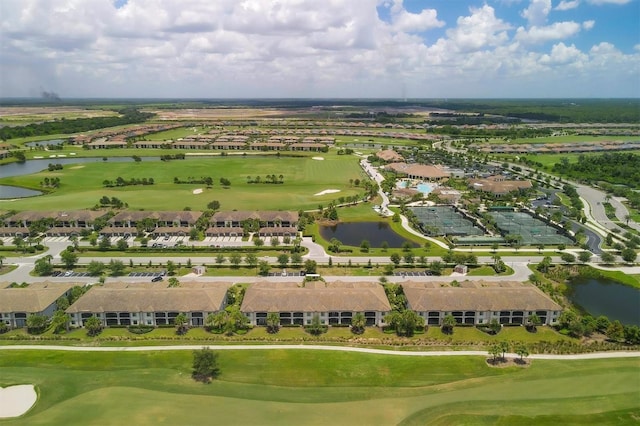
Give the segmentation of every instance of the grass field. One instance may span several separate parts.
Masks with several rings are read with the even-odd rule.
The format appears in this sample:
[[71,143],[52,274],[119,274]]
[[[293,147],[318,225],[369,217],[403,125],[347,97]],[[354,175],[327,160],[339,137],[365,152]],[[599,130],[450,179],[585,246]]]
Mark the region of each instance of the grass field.
[[[136,163],[88,163],[65,167],[62,171],[45,171],[32,175],[1,179],[2,184],[14,185],[38,189],[44,178],[60,177],[61,187],[48,195],[18,200],[11,203],[11,208],[18,210],[58,210],[62,205],[66,209],[92,208],[102,196],[116,197],[128,203],[130,209],[162,210],[181,210],[186,207],[202,211],[211,200],[219,200],[223,210],[239,209],[284,210],[314,209],[320,204],[326,205],[342,196],[349,196],[362,193],[362,189],[351,186],[348,180],[364,178],[356,157],[331,154],[321,154],[327,159],[323,161],[312,160],[311,156],[298,158],[281,157],[225,157],[179,160],[166,162],[156,161],[144,161]],[[127,180],[131,178],[153,178],[156,184],[147,186],[128,186],[117,188],[104,188],[103,183],[104,179],[113,180],[120,176]],[[260,175],[263,181],[270,174],[283,175],[284,184],[247,184],[247,177]],[[190,177],[199,178],[210,175],[215,183],[209,190],[202,184],[174,184],[174,177],[185,180]],[[313,195],[327,189],[340,189],[339,193],[317,196]],[[230,188],[223,188],[218,182],[223,177],[231,181]],[[203,188],[202,194],[194,195],[192,191]]]
[[277,350],[245,351],[219,351],[221,378],[208,385],[196,383],[190,378],[191,353],[187,351],[139,353],[92,353],[11,351],[0,354],[1,385],[31,383],[37,386],[39,399],[34,408],[21,419],[0,421],[2,425],[75,424],[212,424],[260,425],[265,424],[368,424],[534,424],[595,424],[633,424],[640,412],[640,392],[638,388],[640,359],[572,361],[534,361],[530,367],[490,368],[482,357],[445,357],[421,358],[351,353]]

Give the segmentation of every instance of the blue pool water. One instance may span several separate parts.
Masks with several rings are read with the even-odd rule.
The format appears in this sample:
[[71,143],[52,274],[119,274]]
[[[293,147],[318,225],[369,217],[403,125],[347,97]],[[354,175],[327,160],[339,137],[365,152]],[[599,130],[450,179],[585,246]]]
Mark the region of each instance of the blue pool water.
[[[420,183],[419,183],[415,186],[409,188],[415,189],[424,194],[424,195],[428,195],[430,193],[434,190],[436,186],[434,184],[422,182]],[[400,183],[400,187],[405,188],[409,187],[409,181],[404,180]]]
[[434,186],[432,184],[426,183],[419,183],[416,187],[416,189],[426,195],[430,193],[434,190]]

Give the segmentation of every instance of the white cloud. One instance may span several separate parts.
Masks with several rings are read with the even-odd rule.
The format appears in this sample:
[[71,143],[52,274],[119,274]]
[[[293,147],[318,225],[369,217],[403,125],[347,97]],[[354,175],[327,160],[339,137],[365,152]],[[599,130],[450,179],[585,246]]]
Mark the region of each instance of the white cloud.
[[538,26],[542,25],[547,21],[547,17],[551,9],[551,0],[531,0],[529,6],[522,11],[521,16],[527,20],[530,26]]
[[581,25],[572,21],[568,21],[566,22],[559,22],[546,26],[540,27],[534,26],[528,29],[521,27],[517,29],[514,39],[521,42],[529,44],[537,44],[555,40],[561,40],[575,35],[581,31]]
[[554,9],[554,10],[561,11],[565,11],[577,8],[580,4],[580,0],[562,0]]
[[[594,27],[594,21],[547,23],[550,2],[536,0],[526,3],[527,26],[516,29],[502,18],[501,11],[486,4],[452,20],[434,43],[419,33],[445,25],[434,8],[410,14],[401,1],[388,1],[389,22],[378,17],[379,0],[323,0],[130,0],[117,9],[111,1],[67,0],[3,0],[0,18],[0,96],[27,96],[41,87],[67,96],[178,97],[398,97],[404,84],[408,97],[539,96],[580,95],[580,84],[594,71],[610,77],[617,87],[634,87],[633,70],[639,69],[640,48],[627,54],[609,43],[598,43],[586,54],[564,41],[541,53],[541,43],[562,41]],[[563,66],[571,70],[571,79],[562,72]]]
[[457,27],[451,29],[446,31],[451,47],[459,51],[470,51],[483,49],[489,47],[501,45],[508,40],[508,35],[506,31],[512,28],[510,24],[501,20],[495,16],[495,12],[493,8],[485,4],[482,8],[470,8],[471,16],[457,18]]
[[415,32],[425,31],[430,29],[443,27],[445,23],[437,19],[437,11],[434,9],[424,9],[419,13],[411,13],[404,9],[403,4],[403,0],[396,0],[391,8],[391,15],[393,27],[395,30],[405,32]]
[[540,62],[547,65],[565,65],[571,63],[576,64],[587,60],[587,55],[582,52],[573,45],[568,46],[561,42],[553,46],[550,54],[541,55]]

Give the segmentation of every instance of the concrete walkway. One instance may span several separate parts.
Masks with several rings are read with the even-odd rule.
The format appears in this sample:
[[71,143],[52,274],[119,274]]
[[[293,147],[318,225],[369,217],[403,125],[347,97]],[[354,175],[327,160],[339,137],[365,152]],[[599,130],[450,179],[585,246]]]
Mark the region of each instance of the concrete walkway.
[[[112,347],[41,345],[18,345],[0,346],[0,351],[15,350],[41,350],[96,352],[139,352],[196,350],[205,347],[214,350],[305,350],[351,352],[385,355],[426,357],[435,356],[483,356],[488,357],[488,351],[458,351],[454,350],[444,351],[402,351],[342,346],[308,345],[251,345],[242,344],[238,345],[207,345],[143,346]],[[640,357],[640,351],[606,352],[564,355],[548,354],[533,354],[526,358],[530,359],[563,360],[604,359],[617,358],[633,358]],[[507,358],[519,358],[519,355],[512,353],[505,353]]]

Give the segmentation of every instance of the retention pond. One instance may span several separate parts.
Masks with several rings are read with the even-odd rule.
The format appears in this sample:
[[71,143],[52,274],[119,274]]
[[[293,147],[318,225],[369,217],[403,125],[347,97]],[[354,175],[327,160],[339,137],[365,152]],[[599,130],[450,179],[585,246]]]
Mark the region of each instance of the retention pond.
[[640,326],[640,290],[636,288],[629,286],[610,280],[598,278],[580,278],[572,281],[570,285],[570,292],[568,296],[571,301],[582,308],[590,314],[595,317],[602,315],[607,316],[611,321],[618,320],[623,324]]

